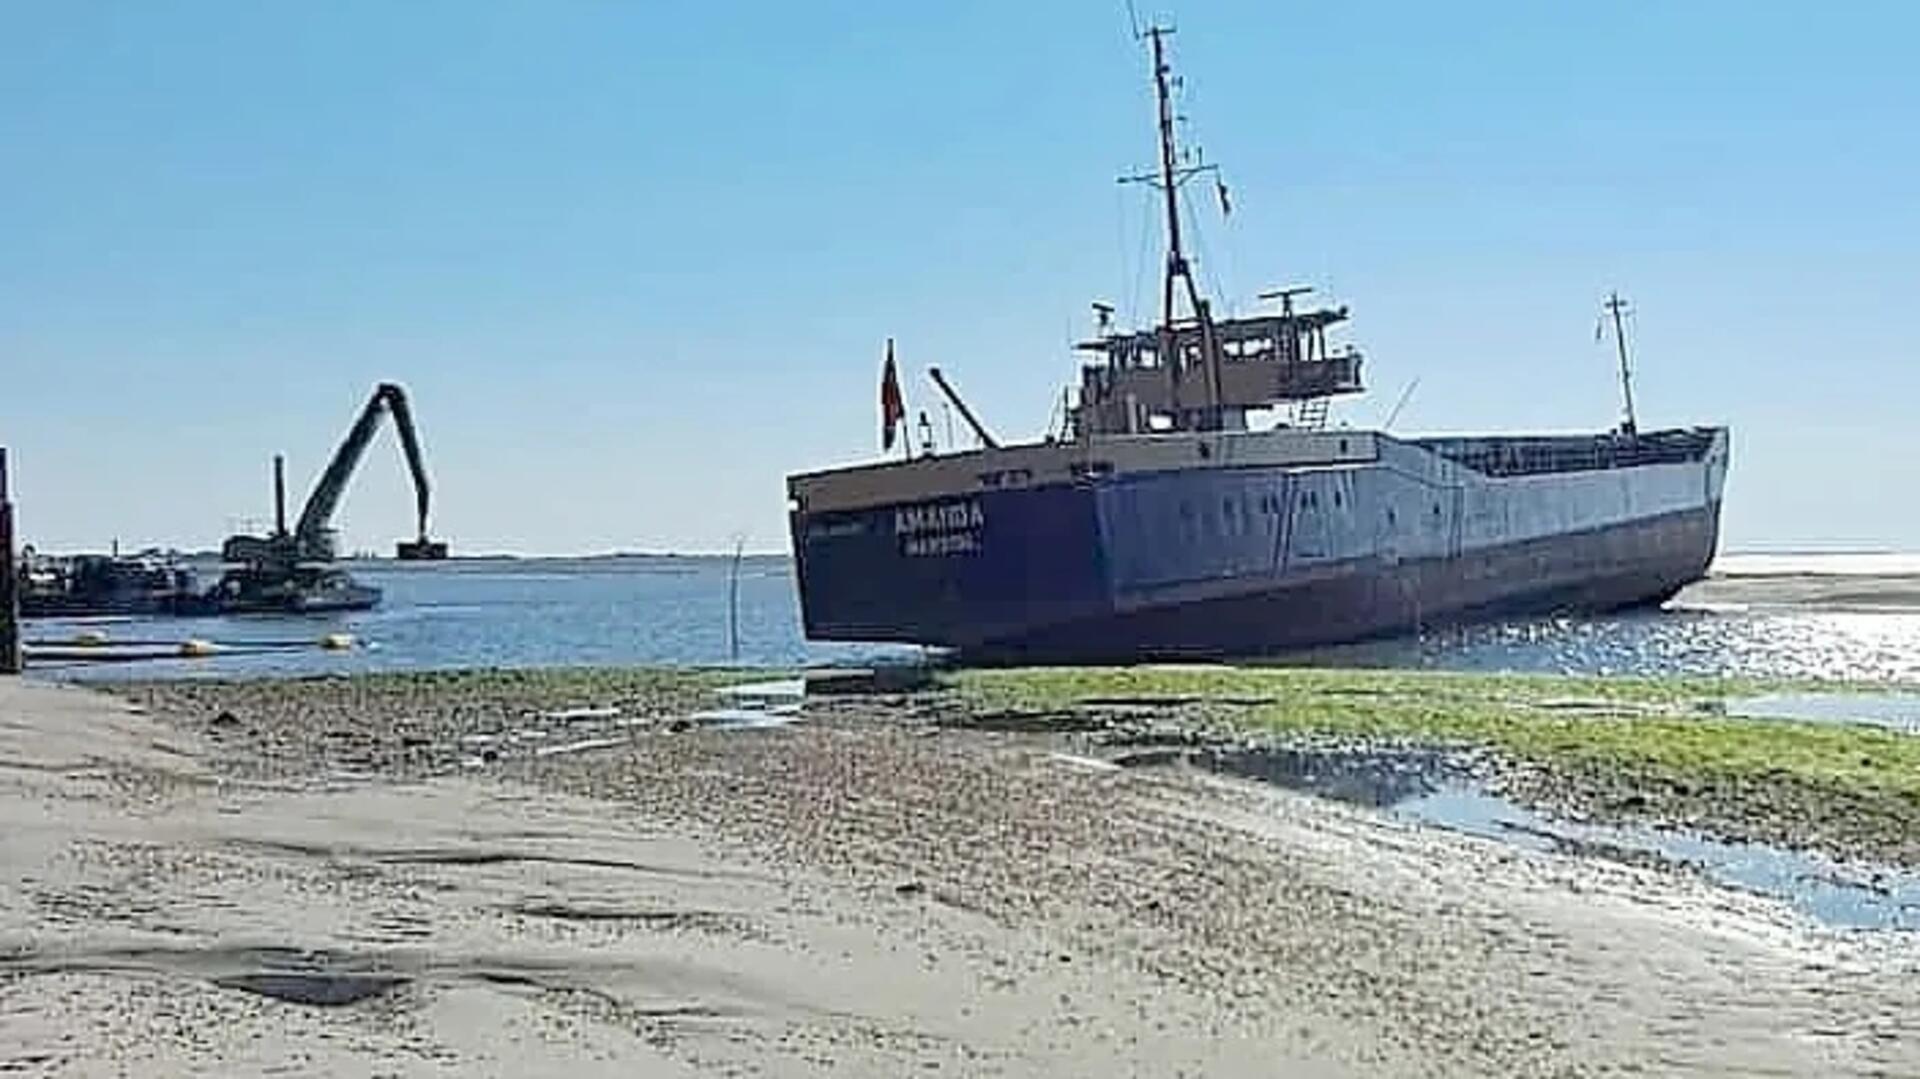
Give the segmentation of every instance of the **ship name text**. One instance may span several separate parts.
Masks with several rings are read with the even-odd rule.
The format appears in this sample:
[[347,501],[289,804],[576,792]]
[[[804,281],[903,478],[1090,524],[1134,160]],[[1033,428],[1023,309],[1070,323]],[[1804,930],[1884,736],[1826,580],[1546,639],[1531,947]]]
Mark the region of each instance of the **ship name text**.
[[901,552],[910,557],[942,556],[971,553],[979,550],[985,521],[984,512],[978,500],[968,499],[900,507],[894,511],[894,531],[901,541]]

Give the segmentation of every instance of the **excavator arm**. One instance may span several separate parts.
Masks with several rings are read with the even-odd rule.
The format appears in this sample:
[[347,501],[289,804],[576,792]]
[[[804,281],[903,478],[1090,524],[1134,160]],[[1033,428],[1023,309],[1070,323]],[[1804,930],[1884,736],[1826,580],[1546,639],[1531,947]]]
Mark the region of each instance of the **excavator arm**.
[[392,413],[415,488],[419,543],[426,545],[430,490],[424,460],[404,390],[395,383],[379,384],[307,499],[293,534],[303,558],[326,560],[333,556],[330,534],[331,521],[348,484],[377,431],[382,414]]
[[417,526],[417,539],[422,543],[427,542],[430,499],[430,484],[425,468],[423,454],[406,397],[397,385],[387,384],[392,391],[388,403],[404,453],[416,494]]

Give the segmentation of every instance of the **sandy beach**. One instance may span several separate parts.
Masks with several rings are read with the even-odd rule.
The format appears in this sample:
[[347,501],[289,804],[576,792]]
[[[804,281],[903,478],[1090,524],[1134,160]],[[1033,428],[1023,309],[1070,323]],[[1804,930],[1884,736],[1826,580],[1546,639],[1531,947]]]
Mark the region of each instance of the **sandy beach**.
[[[0,679],[0,794],[7,825],[0,903],[0,1071],[23,1074],[740,1075],[1895,1075],[1920,1073],[1920,947],[1906,934],[1823,930],[1774,904],[1660,868],[1520,850],[1296,794],[1179,770],[1113,768],[1071,733],[959,730],[911,700],[829,700],[792,725],[736,728],[685,721],[710,700],[711,679],[512,675],[134,687],[121,696]],[[567,737],[585,719],[600,735]]]

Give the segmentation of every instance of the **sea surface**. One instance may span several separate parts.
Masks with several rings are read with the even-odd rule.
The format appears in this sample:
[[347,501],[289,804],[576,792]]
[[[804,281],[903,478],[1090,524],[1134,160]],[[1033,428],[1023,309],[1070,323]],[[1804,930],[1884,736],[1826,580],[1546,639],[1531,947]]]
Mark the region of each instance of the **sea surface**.
[[[790,563],[782,557],[750,557],[739,565],[737,609],[729,600],[735,574],[728,558],[633,556],[584,559],[475,559],[436,564],[352,563],[352,574],[385,590],[385,601],[374,611],[335,615],[168,619],[48,620],[28,623],[27,640],[46,646],[105,637],[97,658],[35,661],[34,668],[77,679],[266,675],[510,666],[651,664],[786,667],[809,664],[915,660],[923,654],[915,647],[812,644],[802,636]],[[1920,683],[1920,556],[1899,554],[1734,555],[1722,556],[1712,577],[1661,610],[1602,617],[1526,619],[1267,658],[1286,663],[1480,671],[1825,678]],[[189,638],[216,646],[210,656],[188,659],[170,655]],[[323,637],[351,635],[350,648],[322,649]],[[111,661],[126,654],[169,657]]]

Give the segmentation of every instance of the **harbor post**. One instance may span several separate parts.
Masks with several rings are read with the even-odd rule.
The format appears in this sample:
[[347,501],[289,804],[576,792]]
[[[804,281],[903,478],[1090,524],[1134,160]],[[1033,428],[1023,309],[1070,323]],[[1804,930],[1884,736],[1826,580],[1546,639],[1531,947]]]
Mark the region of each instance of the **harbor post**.
[[19,674],[22,668],[22,655],[19,628],[18,560],[14,534],[13,506],[10,497],[7,450],[0,446],[0,674]]

